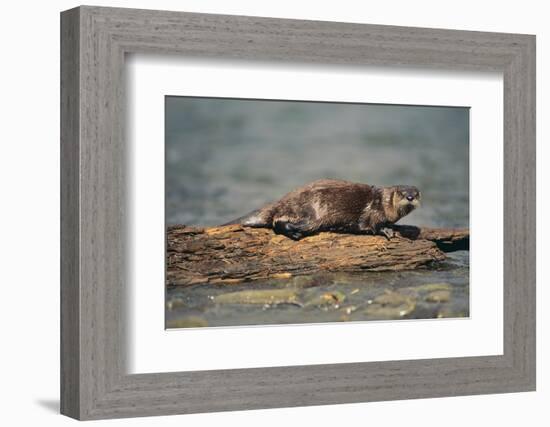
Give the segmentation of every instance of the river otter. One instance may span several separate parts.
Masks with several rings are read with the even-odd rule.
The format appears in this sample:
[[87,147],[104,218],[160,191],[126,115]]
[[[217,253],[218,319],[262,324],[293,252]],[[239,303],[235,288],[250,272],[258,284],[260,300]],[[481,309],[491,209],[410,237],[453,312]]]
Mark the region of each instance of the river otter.
[[421,194],[416,187],[399,185],[388,187],[380,187],[340,180],[322,179],[298,188],[287,194],[279,200],[223,225],[236,224],[251,227],[271,228],[278,234],[282,234],[295,240],[324,231],[355,233],[382,234],[389,238],[393,237],[393,230],[388,227],[416,208],[420,204]]

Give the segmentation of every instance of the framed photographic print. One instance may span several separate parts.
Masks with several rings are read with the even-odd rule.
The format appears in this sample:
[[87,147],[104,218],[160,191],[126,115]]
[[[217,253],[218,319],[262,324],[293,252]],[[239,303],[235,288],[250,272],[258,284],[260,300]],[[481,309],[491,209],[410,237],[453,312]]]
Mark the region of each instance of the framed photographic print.
[[[392,225],[405,216],[422,224],[468,227],[469,219],[469,108],[463,107],[412,106],[268,100],[171,97],[166,97],[166,179],[165,183],[167,235],[167,328],[434,318],[469,317],[469,257],[467,228],[437,229],[455,241],[442,254],[436,244],[444,245],[442,236],[426,247],[424,239],[411,240],[383,234],[398,230]],[[229,224],[224,227],[197,231],[191,226]],[[379,234],[379,240],[363,237]],[[284,197],[285,189],[297,188]],[[428,201],[420,208],[424,194]]]
[[535,36],[95,7],[84,6],[61,13],[62,219],[61,412],[78,420],[524,391],[535,389]]

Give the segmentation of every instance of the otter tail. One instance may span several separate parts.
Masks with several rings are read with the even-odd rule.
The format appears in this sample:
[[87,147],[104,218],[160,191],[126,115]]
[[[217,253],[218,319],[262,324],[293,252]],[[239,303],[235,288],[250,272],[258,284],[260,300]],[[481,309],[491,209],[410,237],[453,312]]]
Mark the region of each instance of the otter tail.
[[237,218],[233,220],[223,224],[220,226],[234,225],[238,224],[251,227],[264,227],[269,226],[264,214],[263,209],[256,209],[243,216]]

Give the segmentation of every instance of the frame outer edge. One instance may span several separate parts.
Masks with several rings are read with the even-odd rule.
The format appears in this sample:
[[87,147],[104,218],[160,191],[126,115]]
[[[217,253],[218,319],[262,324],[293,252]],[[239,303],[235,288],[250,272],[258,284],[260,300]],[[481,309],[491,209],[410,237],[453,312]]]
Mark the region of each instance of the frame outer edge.
[[80,304],[75,302],[80,302],[80,241],[79,237],[80,221],[79,208],[80,188],[80,65],[80,12],[77,8],[62,12],[60,16],[61,24],[60,40],[61,52],[60,75],[61,73],[60,96],[61,103],[60,108],[61,127],[60,132],[60,158],[61,170],[60,179],[61,193],[60,220],[61,240],[60,244],[61,254],[60,275],[61,279],[60,298],[60,313],[61,317],[60,328],[60,413],[79,420],[81,413],[80,360]]
[[[284,369],[265,368],[264,373],[283,373],[281,380],[294,382],[283,387],[292,394],[305,393],[291,403],[292,396],[274,399],[264,388],[276,379],[259,376],[252,372],[225,371],[169,375],[151,374],[118,377],[125,361],[120,358],[118,342],[120,313],[113,313],[121,296],[116,270],[103,268],[100,264],[123,247],[104,245],[120,232],[122,213],[113,197],[125,192],[119,187],[106,197],[97,197],[98,192],[112,182],[122,182],[123,175],[112,172],[113,161],[121,160],[120,147],[112,147],[120,138],[119,125],[111,119],[121,112],[111,89],[121,90],[121,74],[116,61],[125,46],[114,46],[121,42],[171,53],[188,51],[174,41],[185,25],[193,24],[206,33],[204,19],[211,25],[235,19],[239,24],[260,22],[271,27],[276,21],[288,24],[291,20],[108,8],[84,6],[62,13],[61,120],[62,199],[61,332],[61,412],[79,420],[293,406],[432,397],[433,385],[410,380],[415,390],[397,393],[392,383],[397,371],[386,362],[379,364],[387,372],[347,378],[345,385],[340,379],[340,368],[325,366]],[[430,35],[429,45],[441,46],[440,36],[453,34],[444,43],[451,47],[466,34],[475,45],[486,50],[497,43],[499,54],[482,61],[481,69],[508,69],[510,98],[505,108],[511,119],[505,126],[510,135],[505,183],[511,184],[504,197],[517,196],[512,203],[508,221],[523,214],[524,222],[505,240],[514,256],[509,267],[511,277],[507,293],[511,305],[506,308],[505,328],[513,328],[513,332],[505,335],[505,358],[471,359],[479,365],[467,375],[451,370],[448,375],[467,381],[450,388],[441,386],[445,396],[533,390],[535,382],[534,285],[534,229],[535,89],[534,74],[535,52],[533,36],[419,29],[402,27],[376,27],[383,38],[385,31],[407,31],[407,38]],[[463,51],[441,66],[457,63],[478,69]],[[418,62],[424,65],[435,58],[441,49],[429,50]],[[341,24],[366,36],[360,28],[375,28],[366,24]],[[406,376],[409,369],[420,362],[403,363],[397,370]],[[151,23],[166,24],[158,35],[151,32]],[[318,371],[322,374],[320,384],[309,384]],[[275,55],[292,60],[293,50]],[[156,37],[154,47],[147,44],[147,37]],[[204,396],[214,398],[218,393],[217,407]],[[318,23],[324,28],[339,29],[332,24]],[[205,56],[214,49],[206,44]],[[116,218],[106,218],[105,211],[114,214]],[[326,374],[325,369],[334,370],[335,376]],[[393,40],[398,48],[406,42]],[[163,43],[176,46],[164,50]],[[115,285],[115,289],[106,289],[107,284]],[[104,154],[116,154],[113,160]],[[448,361],[439,361],[440,369]],[[185,389],[183,382],[194,386]],[[382,51],[375,45],[374,53]]]
[[504,229],[508,231],[504,236],[504,338],[504,353],[511,362],[511,376],[517,385],[518,391],[536,391],[536,202],[535,192],[536,142],[536,124],[535,120],[536,100],[536,71],[535,36],[524,36],[522,45],[506,69],[504,75],[504,139]]
[[522,231],[524,239],[523,253],[517,255],[524,261],[518,265],[524,282],[520,301],[524,308],[521,319],[523,323],[523,342],[524,348],[518,345],[514,350],[520,353],[518,357],[522,358],[522,367],[527,390],[536,391],[536,36],[527,36],[525,47],[516,61],[521,61],[521,70],[518,74],[518,84],[523,86],[524,92],[518,113],[522,116],[519,145],[520,159],[518,167],[522,176],[521,184],[524,197],[522,213],[525,219]]
[[528,357],[527,370],[528,382],[532,391],[537,391],[536,364],[537,343],[536,314],[536,256],[537,252],[536,241],[536,144],[536,46],[536,35],[529,36],[530,43],[528,43],[528,69],[527,73],[528,87],[528,98],[527,102],[528,114],[527,140],[530,147],[529,154],[529,159],[532,169],[530,170],[529,181],[526,186],[531,189],[530,198],[530,203],[527,209],[531,211],[531,216],[529,221],[528,230],[531,236],[530,245],[530,254],[532,258],[531,275],[529,283],[530,296],[528,298],[528,307],[531,307],[529,322],[527,326],[529,339],[528,346],[531,352]]

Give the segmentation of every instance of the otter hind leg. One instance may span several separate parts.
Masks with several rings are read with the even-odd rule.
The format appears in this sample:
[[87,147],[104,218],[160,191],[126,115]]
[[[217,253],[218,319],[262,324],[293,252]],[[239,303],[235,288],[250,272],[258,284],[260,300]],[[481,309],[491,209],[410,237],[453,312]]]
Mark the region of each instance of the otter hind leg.
[[309,235],[313,234],[310,228],[308,223],[304,221],[291,223],[287,221],[281,220],[276,220],[273,224],[273,229],[276,234],[281,234],[294,240],[299,240]]
[[264,219],[262,215],[258,213],[257,213],[250,215],[242,219],[241,224],[241,225],[249,227],[261,228],[262,227],[268,227],[268,222]]

